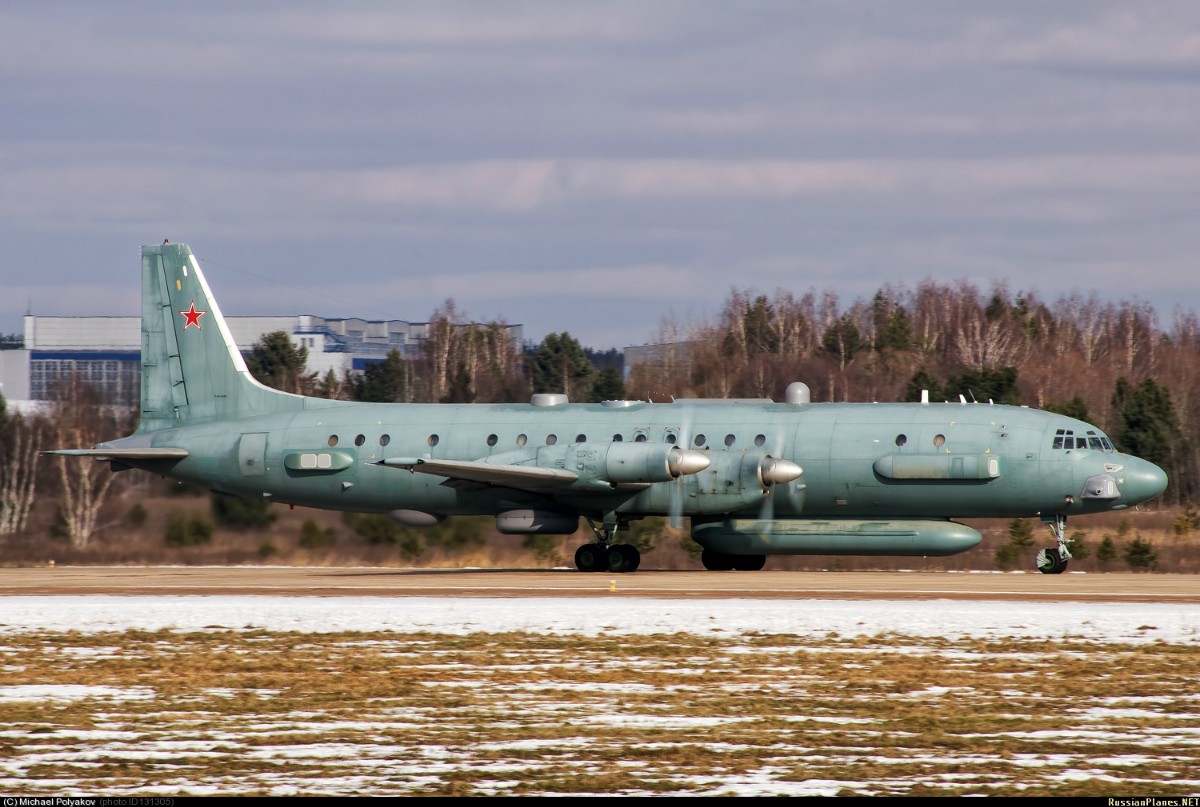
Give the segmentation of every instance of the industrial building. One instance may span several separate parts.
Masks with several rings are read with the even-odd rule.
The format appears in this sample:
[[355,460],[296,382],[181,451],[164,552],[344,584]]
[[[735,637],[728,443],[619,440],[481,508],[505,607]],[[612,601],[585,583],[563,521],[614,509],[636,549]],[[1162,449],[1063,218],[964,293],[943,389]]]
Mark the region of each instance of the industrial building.
[[[24,319],[24,346],[3,345],[14,349],[0,349],[0,393],[17,409],[53,399],[56,383],[74,375],[96,386],[104,399],[117,403],[136,404],[140,393],[141,330],[139,317],[64,317],[27,315]],[[428,337],[430,323],[398,320],[372,321],[357,318],[333,319],[310,315],[292,316],[225,316],[230,331],[241,352],[248,353],[264,334],[281,331],[289,334],[294,345],[307,349],[307,370],[322,375],[333,369],[338,375],[361,370],[370,363],[383,361],[390,350],[394,348],[407,358],[418,356],[421,342]],[[523,326],[505,325],[518,350],[523,344]]]

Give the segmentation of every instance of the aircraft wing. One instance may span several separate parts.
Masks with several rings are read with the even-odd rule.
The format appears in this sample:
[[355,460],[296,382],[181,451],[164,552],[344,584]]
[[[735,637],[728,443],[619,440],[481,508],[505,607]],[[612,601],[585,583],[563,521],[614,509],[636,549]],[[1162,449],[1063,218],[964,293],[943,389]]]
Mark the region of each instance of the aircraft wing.
[[91,457],[99,461],[144,460],[173,460],[183,459],[189,456],[189,452],[185,449],[179,448],[95,448],[91,449],[58,449],[41,451],[42,454],[66,456]]
[[535,491],[564,487],[572,484],[579,479],[578,475],[570,471],[532,466],[494,464],[475,461],[460,461],[407,457],[383,459],[380,465],[459,480],[483,484]]

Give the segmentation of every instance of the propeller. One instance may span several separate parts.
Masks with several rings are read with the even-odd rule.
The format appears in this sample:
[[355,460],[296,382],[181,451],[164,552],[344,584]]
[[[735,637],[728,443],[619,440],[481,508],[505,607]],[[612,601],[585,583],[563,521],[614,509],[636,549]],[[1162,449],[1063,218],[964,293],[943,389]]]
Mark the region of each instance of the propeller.
[[[687,478],[689,474],[678,476],[672,485],[670,508],[668,523],[671,528],[677,531],[684,530],[683,515],[686,492]],[[692,451],[688,448],[690,444],[694,408],[686,404],[681,404],[684,407],[680,424],[677,433],[677,441],[676,445],[685,450],[687,454],[701,456],[706,462],[700,470],[708,466],[708,458],[699,452]]]
[[[769,448],[770,453],[765,457],[760,465],[760,478],[764,491],[758,519],[760,525],[774,520],[774,497],[776,485],[786,484],[800,477],[804,471],[799,465],[789,460],[780,459],[773,455],[782,453],[781,436],[776,433]],[[759,529],[767,529],[764,525]]]

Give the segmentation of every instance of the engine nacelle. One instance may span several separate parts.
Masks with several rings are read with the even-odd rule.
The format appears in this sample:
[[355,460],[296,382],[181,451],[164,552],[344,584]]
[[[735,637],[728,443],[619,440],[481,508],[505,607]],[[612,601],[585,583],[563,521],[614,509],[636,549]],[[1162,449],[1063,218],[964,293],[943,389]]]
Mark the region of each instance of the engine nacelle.
[[559,468],[576,473],[583,484],[647,484],[672,481],[684,475],[697,473],[708,467],[710,460],[706,454],[663,443],[582,443],[563,446],[548,446],[538,449],[537,466]]

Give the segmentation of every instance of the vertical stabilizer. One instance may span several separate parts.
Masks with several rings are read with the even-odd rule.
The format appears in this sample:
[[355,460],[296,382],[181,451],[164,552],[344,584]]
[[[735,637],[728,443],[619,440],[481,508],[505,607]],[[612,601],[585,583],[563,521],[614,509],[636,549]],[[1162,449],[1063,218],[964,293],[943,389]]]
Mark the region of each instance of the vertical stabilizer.
[[303,409],[303,397],[272,390],[258,383],[250,374],[190,249],[182,244],[142,246],[142,372],[140,433],[183,425]]

